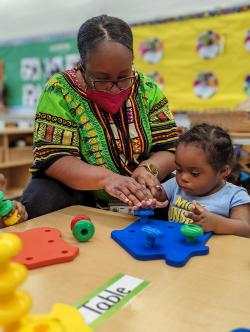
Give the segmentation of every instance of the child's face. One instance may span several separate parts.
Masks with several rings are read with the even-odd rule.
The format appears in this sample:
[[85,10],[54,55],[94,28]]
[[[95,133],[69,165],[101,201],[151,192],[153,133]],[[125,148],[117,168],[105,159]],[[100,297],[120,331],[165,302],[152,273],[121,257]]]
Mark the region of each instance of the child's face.
[[195,196],[201,196],[211,194],[217,191],[224,183],[224,174],[220,171],[216,171],[207,161],[206,155],[202,149],[192,144],[180,143],[177,148],[175,156],[176,167],[176,179],[178,184],[183,191],[190,195]]

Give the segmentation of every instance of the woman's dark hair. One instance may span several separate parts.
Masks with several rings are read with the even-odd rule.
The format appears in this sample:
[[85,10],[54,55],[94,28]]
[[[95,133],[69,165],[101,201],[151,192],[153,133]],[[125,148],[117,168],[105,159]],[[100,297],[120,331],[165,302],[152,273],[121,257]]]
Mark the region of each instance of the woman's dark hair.
[[204,123],[193,126],[193,127],[182,135],[181,135],[177,143],[177,146],[182,143],[187,144],[192,144],[202,149],[206,153],[208,163],[216,170],[220,170],[223,166],[228,165],[232,166],[234,162],[234,151],[232,141],[230,136],[225,130],[220,127]]
[[88,58],[89,53],[100,44],[103,40],[110,40],[121,44],[128,48],[133,53],[133,38],[131,29],[128,24],[121,19],[105,15],[99,15],[101,16],[94,17],[88,20],[84,23],[81,26],[78,33],[77,42],[82,64],[84,66]]

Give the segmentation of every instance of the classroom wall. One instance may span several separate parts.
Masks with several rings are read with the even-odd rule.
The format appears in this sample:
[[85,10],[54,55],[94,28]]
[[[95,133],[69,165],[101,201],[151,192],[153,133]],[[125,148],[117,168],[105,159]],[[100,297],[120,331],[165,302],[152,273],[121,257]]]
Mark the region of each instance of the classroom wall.
[[250,4],[250,0],[155,0],[153,1],[147,0],[72,0],[68,1],[54,0],[0,0],[0,42],[22,38],[40,36],[57,33],[76,31],[84,20],[93,16],[105,13],[120,17],[130,23],[136,23],[150,20],[194,13],[202,11],[213,10],[217,8],[223,8],[245,4]]

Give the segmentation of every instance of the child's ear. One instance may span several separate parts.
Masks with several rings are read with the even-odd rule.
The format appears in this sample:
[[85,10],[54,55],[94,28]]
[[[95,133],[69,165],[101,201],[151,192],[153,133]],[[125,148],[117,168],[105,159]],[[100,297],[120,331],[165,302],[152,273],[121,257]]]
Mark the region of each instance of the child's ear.
[[225,165],[221,170],[220,172],[223,177],[226,178],[230,175],[232,170],[230,165]]

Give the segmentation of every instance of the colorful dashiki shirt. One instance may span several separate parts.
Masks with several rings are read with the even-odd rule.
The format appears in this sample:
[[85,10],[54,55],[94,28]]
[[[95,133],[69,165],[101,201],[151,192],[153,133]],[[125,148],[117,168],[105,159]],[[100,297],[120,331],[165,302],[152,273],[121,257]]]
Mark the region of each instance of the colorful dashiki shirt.
[[130,96],[121,109],[115,115],[110,115],[88,99],[77,79],[75,68],[61,73],[55,74],[47,83],[38,105],[35,122],[34,135],[34,161],[31,171],[35,176],[47,169],[57,159],[64,156],[74,156],[92,165],[103,166],[112,171],[124,175],[130,175],[136,168],[140,162],[148,158],[152,152],[161,151],[175,151],[174,144],[177,138],[176,131],[176,125],[172,114],[168,108],[168,101],[155,82],[139,73],[136,82],[132,88]]

